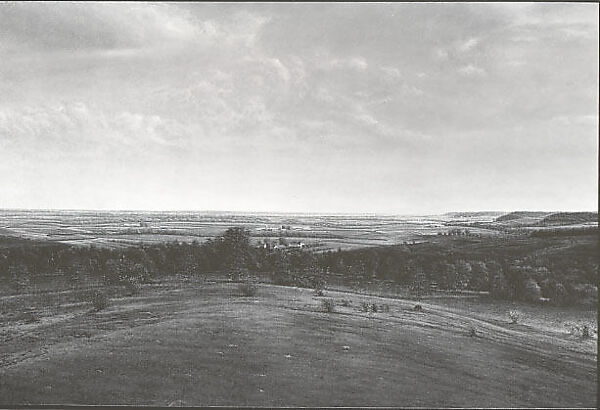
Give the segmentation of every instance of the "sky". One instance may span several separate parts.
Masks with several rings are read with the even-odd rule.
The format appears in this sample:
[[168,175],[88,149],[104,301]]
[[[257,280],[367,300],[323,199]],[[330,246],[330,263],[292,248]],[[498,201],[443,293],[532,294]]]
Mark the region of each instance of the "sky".
[[278,212],[417,214],[485,210],[596,210],[598,193],[598,3],[194,3],[0,3],[0,208],[158,210],[212,210]]

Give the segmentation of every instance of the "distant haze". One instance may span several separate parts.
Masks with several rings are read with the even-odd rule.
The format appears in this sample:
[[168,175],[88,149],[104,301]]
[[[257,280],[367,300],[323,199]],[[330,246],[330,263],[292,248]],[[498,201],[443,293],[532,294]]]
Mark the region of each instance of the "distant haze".
[[598,4],[520,3],[469,4],[465,3],[282,3],[249,4],[191,3],[0,3],[0,208],[275,211],[416,214],[482,210],[597,210],[598,182]]

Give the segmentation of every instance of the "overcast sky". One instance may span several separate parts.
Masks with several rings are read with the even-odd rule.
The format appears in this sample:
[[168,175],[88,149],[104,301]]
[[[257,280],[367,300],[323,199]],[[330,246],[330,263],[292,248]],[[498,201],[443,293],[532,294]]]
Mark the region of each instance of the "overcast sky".
[[337,212],[434,213],[458,210],[596,210],[598,189],[598,4],[480,4],[290,3],[284,4],[100,3],[1,3],[0,8],[0,208],[30,208]]

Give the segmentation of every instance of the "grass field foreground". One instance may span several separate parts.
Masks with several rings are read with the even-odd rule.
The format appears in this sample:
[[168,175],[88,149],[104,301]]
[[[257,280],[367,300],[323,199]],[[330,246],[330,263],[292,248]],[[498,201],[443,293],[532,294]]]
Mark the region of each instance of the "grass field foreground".
[[[583,340],[575,336],[526,323],[511,324],[505,317],[473,314],[470,310],[422,302],[422,311],[414,311],[415,302],[330,291],[318,298],[311,290],[261,284],[255,297],[243,297],[234,283],[200,281],[195,283],[166,282],[146,286],[138,296],[114,296],[106,309],[96,312],[84,305],[28,323],[20,321],[4,323],[1,335],[0,404],[119,404],[144,405],[361,406],[596,407],[596,339]],[[386,305],[390,311],[364,312],[361,307],[365,304]],[[333,301],[333,313],[323,311],[324,299]]]

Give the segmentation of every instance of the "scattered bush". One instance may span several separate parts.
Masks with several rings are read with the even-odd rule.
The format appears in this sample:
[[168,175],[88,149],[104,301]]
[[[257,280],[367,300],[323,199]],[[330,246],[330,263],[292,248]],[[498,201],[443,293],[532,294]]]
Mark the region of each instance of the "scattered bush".
[[593,334],[597,332],[592,325],[584,323],[580,323],[578,324],[566,324],[569,328],[569,333],[582,339],[588,339],[593,337]]
[[139,293],[141,289],[141,284],[136,280],[132,278],[129,278],[123,282],[124,286],[127,291],[129,296],[133,296],[139,294]]
[[522,291],[524,299],[531,302],[538,302],[542,296],[541,288],[536,281],[532,279],[528,279],[525,283],[524,287]]
[[588,326],[587,325],[583,325],[581,330],[582,338],[587,338],[591,337],[590,331]]
[[109,301],[107,294],[103,291],[98,290],[93,292],[91,296],[91,300],[90,300],[95,311],[100,311],[108,307]]
[[333,300],[331,299],[326,299],[321,302],[323,309],[326,313],[333,313],[335,310],[335,305]]
[[313,288],[316,296],[322,296],[324,295],[324,291],[326,284],[325,279],[321,276],[323,275],[314,275],[309,278],[308,282],[309,286]]
[[39,321],[39,319],[35,313],[31,311],[25,311],[27,312],[23,312],[20,316],[20,319],[24,321],[26,323],[33,323]]
[[520,312],[516,310],[511,310],[508,312],[508,316],[511,321],[512,324],[516,324],[520,320],[521,316]]
[[254,296],[257,294],[258,288],[255,284],[247,282],[246,282],[239,284],[238,289],[240,292],[242,296],[249,297]]
[[378,305],[376,303],[362,302],[361,301],[360,310],[360,311],[366,313],[370,312],[374,313],[383,312],[388,312],[390,311],[390,307],[386,304]]

